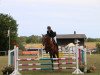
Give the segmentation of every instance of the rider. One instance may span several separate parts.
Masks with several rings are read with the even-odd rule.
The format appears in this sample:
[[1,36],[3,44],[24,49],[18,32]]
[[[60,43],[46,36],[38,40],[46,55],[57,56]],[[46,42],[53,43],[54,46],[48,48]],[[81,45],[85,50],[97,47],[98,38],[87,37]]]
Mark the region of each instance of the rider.
[[53,38],[56,37],[56,32],[53,31],[49,25],[47,28],[47,34],[50,38],[51,36],[51,42],[52,40],[54,44],[57,45],[58,48],[57,42],[56,39]]

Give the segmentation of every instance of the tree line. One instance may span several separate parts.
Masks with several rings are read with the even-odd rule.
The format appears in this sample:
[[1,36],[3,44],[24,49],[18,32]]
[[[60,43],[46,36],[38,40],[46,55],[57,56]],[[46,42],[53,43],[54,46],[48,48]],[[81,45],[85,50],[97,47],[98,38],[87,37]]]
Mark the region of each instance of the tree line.
[[[29,36],[22,36],[18,37],[20,41],[24,44],[35,43],[41,43],[42,41],[42,37],[37,35],[33,35]],[[87,37],[86,42],[100,42],[100,38],[88,38]]]
[[90,42],[100,42],[100,38],[87,38],[87,40],[85,41]]
[[24,44],[35,43],[41,43],[42,41],[42,37],[37,35],[33,35],[29,36],[22,36],[18,37],[19,41]]

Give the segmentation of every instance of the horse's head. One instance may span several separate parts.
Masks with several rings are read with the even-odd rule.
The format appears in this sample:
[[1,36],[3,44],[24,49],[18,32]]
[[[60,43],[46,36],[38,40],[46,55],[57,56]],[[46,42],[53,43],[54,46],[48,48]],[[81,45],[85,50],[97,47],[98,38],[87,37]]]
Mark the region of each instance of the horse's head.
[[42,35],[42,41],[43,45],[49,44],[51,40],[50,41],[51,38],[47,35]]
[[51,48],[51,43],[50,45],[51,38],[47,35],[42,35],[42,43],[45,48],[46,52],[47,53],[48,53],[50,48]]

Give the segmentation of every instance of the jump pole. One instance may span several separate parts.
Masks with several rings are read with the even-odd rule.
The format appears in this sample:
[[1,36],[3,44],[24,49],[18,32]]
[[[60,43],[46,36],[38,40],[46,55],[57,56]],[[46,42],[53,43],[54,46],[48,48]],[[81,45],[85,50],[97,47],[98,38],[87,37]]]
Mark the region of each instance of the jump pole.
[[79,64],[78,59],[79,55],[78,54],[79,52],[77,44],[75,45],[76,51],[76,70],[71,74],[85,74],[82,72],[81,71],[79,68]]
[[79,64],[81,64],[82,58],[82,54],[81,49],[78,49],[78,53],[79,57],[78,55]]
[[14,46],[14,52],[15,58],[14,56],[15,60],[14,58],[15,62],[14,60],[15,64],[15,68],[12,74],[9,75],[21,75],[18,70],[18,60],[17,62],[18,56],[18,47]]
[[85,65],[85,52],[86,51],[82,50],[81,51],[82,55],[81,53],[82,57],[82,61],[81,59],[83,65],[84,63]]
[[10,50],[8,50],[8,67],[11,63],[10,52]]
[[39,56],[40,52],[38,48],[38,55],[37,53],[38,58],[40,58],[40,54]]
[[88,71],[87,70],[87,50],[85,46],[84,51],[84,60],[85,68],[84,72]]
[[15,66],[14,65],[14,49],[12,50],[8,50],[8,66],[11,65]]

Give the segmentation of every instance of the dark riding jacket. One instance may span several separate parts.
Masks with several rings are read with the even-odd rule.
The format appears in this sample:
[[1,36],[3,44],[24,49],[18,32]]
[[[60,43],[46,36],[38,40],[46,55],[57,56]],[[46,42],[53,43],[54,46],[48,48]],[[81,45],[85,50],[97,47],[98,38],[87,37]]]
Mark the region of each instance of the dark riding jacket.
[[47,35],[52,38],[54,38],[56,36],[56,32],[54,32],[51,30],[49,31],[47,31]]

